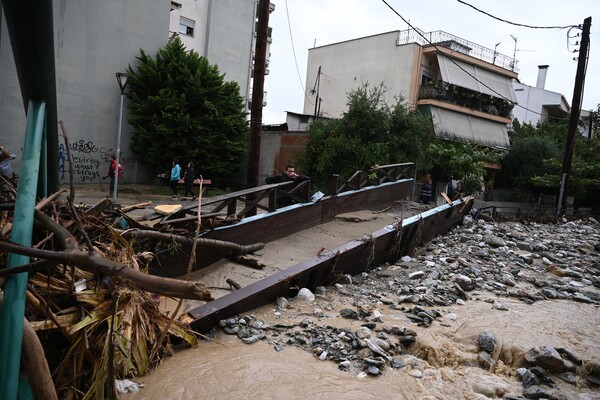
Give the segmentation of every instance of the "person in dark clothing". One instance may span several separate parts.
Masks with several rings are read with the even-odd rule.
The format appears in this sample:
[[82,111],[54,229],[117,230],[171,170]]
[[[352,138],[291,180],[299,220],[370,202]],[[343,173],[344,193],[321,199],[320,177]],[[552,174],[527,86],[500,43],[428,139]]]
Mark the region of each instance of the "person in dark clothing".
[[[296,182],[296,185],[292,185],[288,190],[292,190],[294,188],[300,183],[311,179],[308,176],[297,173],[295,169],[294,165],[287,165],[285,172],[283,172],[271,177],[267,177],[264,181],[268,184],[280,183],[292,181]],[[276,202],[278,207],[283,207],[291,205],[297,202],[291,197],[283,190],[277,190]]]
[[193,162],[189,162],[185,171],[183,179],[184,179],[184,186],[185,190],[184,197],[187,197],[188,193],[192,196],[191,200],[195,200],[197,198],[196,197],[192,190],[193,184],[193,182],[195,178],[195,171],[194,164]]
[[421,203],[425,204],[429,204],[432,194],[432,187],[431,183],[432,181],[429,175],[426,175],[426,176],[423,180],[421,187],[420,195],[420,199]]

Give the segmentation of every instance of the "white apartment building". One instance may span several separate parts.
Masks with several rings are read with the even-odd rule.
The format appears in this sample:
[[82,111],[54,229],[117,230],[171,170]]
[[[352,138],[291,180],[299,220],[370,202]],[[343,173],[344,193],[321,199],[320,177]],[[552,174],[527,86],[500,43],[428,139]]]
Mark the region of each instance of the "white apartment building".
[[308,49],[307,82],[316,82],[314,93],[312,84],[308,85],[304,106],[304,114],[313,114],[317,103],[317,114],[326,117],[339,117],[346,110],[347,94],[365,83],[376,85],[382,83],[387,87],[386,101],[391,105],[396,97],[401,96],[410,107],[424,108],[432,114],[436,135],[476,142],[495,147],[504,148],[509,146],[507,128],[511,121],[511,102],[517,101],[510,81],[518,76],[516,60],[490,49],[442,31],[426,32],[412,30],[394,31]]

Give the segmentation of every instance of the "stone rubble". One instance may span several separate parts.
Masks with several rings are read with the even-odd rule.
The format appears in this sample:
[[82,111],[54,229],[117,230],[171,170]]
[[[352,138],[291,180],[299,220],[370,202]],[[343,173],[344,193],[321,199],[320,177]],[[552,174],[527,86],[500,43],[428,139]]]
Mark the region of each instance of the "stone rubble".
[[[600,305],[600,224],[592,218],[585,221],[564,221],[554,224],[485,221],[466,216],[462,224],[444,236],[437,237],[411,256],[403,256],[396,264],[382,266],[356,276],[342,275],[333,287],[316,287],[315,294],[303,288],[303,300],[279,298],[275,304],[280,312],[295,307],[300,300],[305,310],[307,302],[314,310],[309,316],[321,318],[341,317],[362,322],[360,329],[337,327],[307,318],[298,324],[270,323],[250,315],[222,320],[219,324],[226,333],[236,335],[247,344],[266,339],[278,352],[291,344],[312,352],[320,361],[334,361],[341,370],[352,372],[360,377],[384,373],[385,368],[399,369],[416,378],[421,378],[426,367],[424,361],[410,354],[411,345],[417,341],[417,333],[408,327],[385,324],[385,314],[370,305],[375,304],[402,311],[412,323],[426,328],[436,321],[456,320],[456,314],[446,312],[443,307],[465,303],[473,291],[493,293],[497,297],[516,298],[527,304],[555,299],[561,299]],[[595,386],[600,385],[600,365],[590,365],[584,373],[581,368],[583,361],[567,349],[555,349],[544,343],[526,353],[527,368],[519,368],[516,372],[522,379],[523,395],[504,397],[508,399],[538,398],[563,399],[551,376],[572,384]],[[477,359],[480,367],[490,371],[494,364],[493,354],[497,339],[493,332],[481,332],[476,344],[479,351]],[[328,300],[332,292],[347,297],[352,307],[341,308],[338,315]],[[494,309],[506,311],[510,309],[502,300],[490,300]]]

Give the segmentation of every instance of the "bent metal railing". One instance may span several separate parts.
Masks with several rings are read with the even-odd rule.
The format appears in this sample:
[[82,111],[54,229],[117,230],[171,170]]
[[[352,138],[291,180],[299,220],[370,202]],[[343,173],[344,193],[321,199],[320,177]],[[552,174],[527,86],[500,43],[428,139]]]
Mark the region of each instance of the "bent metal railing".
[[[278,210],[277,198],[282,196],[291,198],[295,203],[307,203],[310,198],[310,181],[305,181],[297,184],[291,181],[280,183],[264,185],[227,194],[203,199],[201,205],[201,215],[204,219],[203,227],[214,226],[213,222],[216,217],[234,222],[256,214],[257,210],[262,210],[268,213]],[[415,163],[401,163],[375,166],[367,171],[358,171],[347,179],[340,175],[333,175],[332,180],[331,192],[333,196],[352,190],[359,190],[369,186],[374,186],[389,182],[394,182],[404,179],[413,179],[415,174]],[[191,204],[183,207],[180,211],[166,217],[156,214],[147,216],[143,219],[149,220],[163,218],[157,225],[168,225],[174,227],[196,222],[198,214],[198,204]]]
[[[220,216],[232,220],[240,220],[250,215],[255,215],[257,208],[267,212],[275,211],[279,208],[276,201],[278,195],[291,198],[294,202],[304,203],[309,201],[309,193],[310,181],[304,181],[297,184],[292,181],[279,183],[264,185],[227,194],[203,199],[201,204],[202,208],[201,215],[208,219]],[[163,219],[158,225],[175,225],[188,223],[197,220],[198,204],[192,204],[182,208],[181,210]],[[163,217],[158,215],[145,216],[145,219],[153,219]],[[268,199],[265,205],[264,199]]]
[[413,179],[416,171],[414,163],[401,163],[399,164],[377,165],[366,171],[356,171],[351,177],[347,179],[341,175],[332,175],[331,190],[332,195],[337,195],[344,192],[352,190],[359,190],[367,186],[377,185],[388,182],[394,182],[403,179]]

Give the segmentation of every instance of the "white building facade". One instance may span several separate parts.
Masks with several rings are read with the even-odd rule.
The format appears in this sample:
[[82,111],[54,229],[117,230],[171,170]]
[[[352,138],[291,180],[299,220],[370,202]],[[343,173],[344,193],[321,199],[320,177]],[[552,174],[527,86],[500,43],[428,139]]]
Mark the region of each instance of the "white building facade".
[[415,30],[389,32],[309,49],[307,69],[307,82],[315,82],[305,95],[304,114],[313,113],[315,109],[320,116],[337,118],[347,109],[347,94],[365,83],[372,85],[384,84],[387,89],[385,101],[390,105],[399,96],[411,107],[424,107],[431,113],[436,132],[439,136],[456,138],[481,143],[492,147],[507,148],[509,144],[507,129],[512,120],[510,115],[511,103],[516,101],[511,80],[517,77],[516,60],[484,47],[441,31],[427,33]]
[[[201,55],[207,57],[210,63],[218,66],[220,72],[225,74],[225,80],[238,82],[240,86],[240,94],[246,101],[247,111],[251,100],[254,54],[256,38],[258,0],[172,0],[169,27],[169,35],[178,35],[187,49],[195,51]],[[271,29],[269,29],[269,36],[267,42],[267,75],[268,71],[271,37]],[[275,10],[274,4],[270,4],[270,12]],[[266,106],[266,95],[262,104]]]
[[514,80],[513,85],[518,105],[513,110],[513,116],[520,122],[535,125],[539,122],[549,119],[559,120],[568,118],[570,107],[567,101],[563,95],[559,93],[550,91],[545,89],[545,85],[548,69],[548,65],[540,65],[538,68],[537,82],[535,87],[524,84]]

